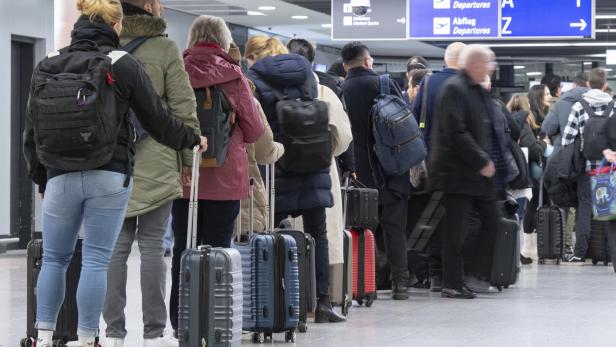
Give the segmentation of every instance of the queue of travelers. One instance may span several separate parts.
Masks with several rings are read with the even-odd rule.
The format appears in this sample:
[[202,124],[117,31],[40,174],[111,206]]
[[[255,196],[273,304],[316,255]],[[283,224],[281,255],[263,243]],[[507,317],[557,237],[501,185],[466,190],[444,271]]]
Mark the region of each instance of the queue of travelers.
[[[407,256],[407,222],[410,201],[418,191],[408,170],[396,175],[386,173],[375,150],[372,111],[376,99],[384,93],[383,80],[375,70],[370,48],[361,42],[350,42],[341,49],[341,59],[326,73],[313,71],[315,45],[298,37],[284,44],[277,37],[253,36],[247,42],[242,56],[223,18],[203,15],[194,21],[188,34],[188,46],[183,53],[164,33],[167,27],[159,0],[76,0],[81,16],[75,24],[70,48],[49,56],[85,57],[86,53],[105,52],[112,60],[101,81],[106,103],[94,103],[85,87],[76,87],[79,109],[64,103],[53,104],[36,92],[37,72],[34,77],[26,123],[24,152],[32,180],[40,186],[43,199],[43,265],[37,282],[36,347],[51,347],[65,287],[65,275],[77,243],[80,226],[84,225],[82,267],[77,293],[79,346],[96,346],[100,334],[108,346],[123,346],[126,337],[127,263],[135,239],[139,247],[144,346],[178,346],[180,261],[187,244],[189,198],[194,151],[206,152],[209,140],[200,132],[198,90],[217,87],[224,95],[232,111],[226,160],[221,165],[199,167],[198,244],[230,248],[236,231],[267,232],[267,193],[263,167],[276,163],[274,226],[301,215],[304,231],[315,239],[316,323],[340,323],[348,319],[332,306],[330,264],[343,263],[343,218],[341,177],[349,177],[378,192],[378,233],[383,237],[392,300],[408,300],[414,274]],[[445,298],[471,299],[490,291],[495,237],[501,214],[498,202],[514,195],[525,234],[537,231],[537,214],[545,187],[543,178],[552,152],[580,143],[589,147],[587,125],[597,117],[608,118],[615,112],[604,69],[575,76],[573,89],[562,93],[561,78],[551,74],[527,93],[513,95],[507,103],[492,97],[490,77],[496,68],[496,55],[485,45],[454,42],[444,52],[445,69],[432,72],[427,60],[417,55],[408,60],[406,90],[391,78],[385,90],[415,116],[427,153],[425,164],[428,191],[440,193],[445,215],[431,237],[427,249],[429,289]],[[331,146],[326,165],[313,170],[293,171],[289,165],[310,165],[297,158],[280,163],[285,154],[284,131],[278,108],[280,99],[318,99],[327,103]],[[616,131],[609,130],[600,154],[586,159],[584,172],[575,179],[577,205],[566,209],[565,218],[574,218],[575,243],[567,236],[565,262],[585,262],[593,212],[591,177],[608,162],[616,163]],[[43,112],[79,112],[86,108],[106,107],[105,128],[94,125],[76,131],[87,145],[67,147],[69,128],[62,134],[46,129],[37,116]],[[174,234],[170,302],[166,303],[165,233],[170,222]],[[513,156],[514,149],[527,153],[521,164]],[[470,256],[463,251],[470,241],[476,251]],[[47,59],[36,70],[53,70]],[[101,314],[107,330],[98,333]],[[168,316],[174,331],[165,331]],[[519,254],[524,265],[533,259]],[[608,238],[616,251],[616,237]]]

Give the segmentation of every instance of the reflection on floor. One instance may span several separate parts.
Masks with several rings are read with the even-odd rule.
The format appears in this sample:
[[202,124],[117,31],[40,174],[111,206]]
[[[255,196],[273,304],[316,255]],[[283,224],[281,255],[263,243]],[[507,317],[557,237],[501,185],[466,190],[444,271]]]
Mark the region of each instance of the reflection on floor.
[[[483,295],[478,299],[467,301],[446,300],[425,291],[413,291],[411,299],[405,302],[392,302],[384,292],[371,308],[353,307],[347,324],[323,325],[310,324],[308,334],[298,334],[296,346],[338,347],[343,346],[541,346],[616,346],[616,276],[611,267],[586,265],[582,266],[570,265],[529,266],[524,268],[518,285],[500,294]],[[0,347],[17,346],[25,331],[26,309],[26,264],[24,251],[16,251],[0,256],[0,313]],[[142,331],[138,274],[139,265],[138,250],[134,248],[129,267],[129,306],[126,313],[129,332],[125,346],[131,347],[142,345]],[[274,345],[284,346],[284,334],[274,335]],[[249,335],[245,335],[245,345],[250,345]]]

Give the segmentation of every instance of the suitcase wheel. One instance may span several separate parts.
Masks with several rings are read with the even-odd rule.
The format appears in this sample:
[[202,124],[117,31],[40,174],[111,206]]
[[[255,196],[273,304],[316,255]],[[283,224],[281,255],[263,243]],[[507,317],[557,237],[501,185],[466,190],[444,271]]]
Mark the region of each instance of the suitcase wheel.
[[32,339],[28,337],[27,338],[23,338],[20,342],[20,347],[32,347],[33,343]]
[[544,265],[545,263],[545,259],[539,259],[539,264]]
[[502,292],[503,291],[503,287],[502,286],[498,286],[496,287],[499,292]]
[[561,261],[561,260],[559,257],[556,261],[556,265],[560,265]]
[[260,343],[258,344],[264,343],[265,339],[265,335],[262,333],[253,333],[252,338],[253,343]]
[[511,286],[507,285],[503,287],[506,289],[509,289],[510,287]]
[[66,347],[66,341],[65,341],[61,339],[59,340],[54,340],[52,346],[55,347]]
[[308,329],[307,323],[302,321],[301,320],[298,324],[298,328],[297,328],[300,333],[306,333]]
[[296,333],[293,329],[292,331],[287,331],[285,334],[285,342],[290,343],[288,342],[295,343],[296,339]]

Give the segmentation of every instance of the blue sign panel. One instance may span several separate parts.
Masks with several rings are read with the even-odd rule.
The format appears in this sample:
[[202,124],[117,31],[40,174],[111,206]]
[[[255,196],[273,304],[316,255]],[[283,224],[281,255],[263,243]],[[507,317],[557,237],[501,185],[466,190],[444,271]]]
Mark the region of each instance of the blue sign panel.
[[418,39],[450,40],[455,39],[490,39],[509,38],[513,39],[562,38],[594,38],[594,24],[595,0],[409,0],[408,11],[409,38]]
[[508,1],[502,0],[502,23],[501,36],[516,38],[537,38],[568,37],[589,38],[593,37],[593,0],[544,0]]
[[499,36],[499,0],[469,1],[433,0],[411,1],[409,8],[409,37],[414,38],[463,38],[467,37],[476,38],[492,38]]

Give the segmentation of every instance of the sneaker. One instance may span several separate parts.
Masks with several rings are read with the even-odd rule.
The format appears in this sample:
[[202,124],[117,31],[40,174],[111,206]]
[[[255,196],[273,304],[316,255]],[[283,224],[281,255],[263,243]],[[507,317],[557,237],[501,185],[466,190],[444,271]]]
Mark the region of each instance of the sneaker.
[[407,283],[407,281],[401,280],[397,280],[399,281],[394,281],[392,284],[392,288],[391,295],[393,300],[405,300],[409,298]]
[[468,275],[464,277],[464,286],[469,289],[473,292],[478,293],[490,293],[490,283],[473,276]]
[[573,255],[566,261],[569,263],[585,263],[585,260],[580,257]]
[[162,337],[150,339],[144,339],[143,347],[177,347],[180,345],[179,344],[178,340],[170,336],[162,336]]

